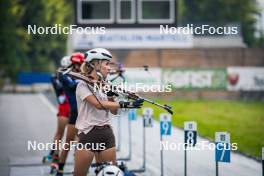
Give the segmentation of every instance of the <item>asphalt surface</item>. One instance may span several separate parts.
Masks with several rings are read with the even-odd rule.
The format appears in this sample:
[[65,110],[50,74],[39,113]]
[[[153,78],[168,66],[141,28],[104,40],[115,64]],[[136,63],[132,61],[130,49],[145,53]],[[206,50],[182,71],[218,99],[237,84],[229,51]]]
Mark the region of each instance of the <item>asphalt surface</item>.
[[20,161],[22,162],[18,164],[24,164],[28,160],[39,157],[45,154],[45,151],[27,151],[27,140],[35,141],[34,140],[41,142],[50,142],[50,139],[54,132],[55,124],[55,119],[54,114],[41,100],[38,95],[32,94],[0,94],[0,109],[1,121],[0,125],[1,133],[0,138],[1,142],[0,146],[1,156],[1,165],[4,165],[1,169],[1,175],[7,175],[11,173],[12,168],[5,168],[9,165]]
[[[47,151],[27,151],[28,141],[45,142],[51,142],[55,131],[56,121],[56,109],[54,105],[56,104],[52,95],[32,94],[0,94],[0,117],[1,121],[0,126],[0,176],[48,175],[49,167],[40,163],[43,155],[47,154]],[[238,154],[232,152],[231,157],[231,163],[219,163],[219,176],[261,176],[261,163]],[[146,171],[138,175],[160,175],[160,149],[159,123],[155,122],[153,128],[146,128]],[[188,175],[207,176],[211,176],[215,175],[214,151],[206,150],[201,151],[188,151]],[[129,169],[138,169],[142,164],[142,118],[138,118],[134,121],[131,121],[132,141],[132,153],[131,160],[126,162]],[[179,176],[184,176],[184,154],[183,150],[176,150],[172,149],[164,152],[164,176],[170,176],[174,175]],[[122,115],[121,122],[121,136],[120,141],[121,143],[120,150],[117,154],[118,158],[126,158],[129,152],[128,141],[129,137],[128,132],[128,120],[127,115]],[[183,142],[183,131],[177,128],[172,128],[172,136],[167,136],[162,139],[170,144],[180,143]],[[73,168],[73,158],[71,153],[68,160],[69,163],[64,170],[71,171]],[[114,129],[117,138],[117,116],[113,120]],[[203,141],[208,142],[207,140],[198,137],[198,141]]]

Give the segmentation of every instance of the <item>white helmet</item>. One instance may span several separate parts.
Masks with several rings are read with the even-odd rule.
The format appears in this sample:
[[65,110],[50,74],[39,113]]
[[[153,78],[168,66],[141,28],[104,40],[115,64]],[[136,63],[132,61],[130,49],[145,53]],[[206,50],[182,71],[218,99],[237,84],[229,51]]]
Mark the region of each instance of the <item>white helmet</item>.
[[116,166],[112,165],[109,165],[105,167],[96,175],[99,176],[124,176],[124,175],[123,171]]
[[71,64],[70,57],[68,56],[64,56],[61,60],[61,66],[65,68],[69,66]]
[[89,63],[90,62],[93,60],[97,59],[98,60],[109,60],[109,62],[112,58],[112,57],[111,53],[107,50],[103,48],[94,48],[96,49],[92,49],[86,52],[85,55],[85,62]]

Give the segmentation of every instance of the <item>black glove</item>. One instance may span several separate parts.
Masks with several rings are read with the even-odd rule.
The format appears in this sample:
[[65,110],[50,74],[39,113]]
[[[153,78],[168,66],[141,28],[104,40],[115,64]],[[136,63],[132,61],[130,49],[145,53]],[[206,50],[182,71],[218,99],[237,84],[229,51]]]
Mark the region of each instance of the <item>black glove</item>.
[[121,101],[119,102],[120,108],[141,108],[141,107],[143,104],[144,100],[142,99],[138,99],[132,102],[127,102]]
[[118,96],[118,94],[114,92],[112,92],[111,90],[109,91],[105,94],[109,97]]

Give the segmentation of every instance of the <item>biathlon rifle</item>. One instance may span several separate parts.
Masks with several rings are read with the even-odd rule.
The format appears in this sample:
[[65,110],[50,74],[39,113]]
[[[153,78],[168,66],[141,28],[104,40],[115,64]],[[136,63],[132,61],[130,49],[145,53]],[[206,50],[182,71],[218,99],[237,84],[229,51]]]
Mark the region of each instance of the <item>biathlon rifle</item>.
[[109,84],[109,82],[105,81],[95,81],[82,74],[71,71],[71,68],[70,68],[66,70],[59,70],[57,71],[63,74],[66,74],[75,79],[78,79],[83,81],[87,83],[92,86],[94,86],[94,84],[105,86],[109,86],[110,90],[114,91],[114,93],[123,95],[124,96],[127,98],[132,100],[143,99],[144,101],[159,107],[162,108],[168,112],[168,113],[173,114],[172,107],[168,105],[164,104],[164,105],[158,103],[152,100],[142,97],[134,92],[128,91],[117,86]]

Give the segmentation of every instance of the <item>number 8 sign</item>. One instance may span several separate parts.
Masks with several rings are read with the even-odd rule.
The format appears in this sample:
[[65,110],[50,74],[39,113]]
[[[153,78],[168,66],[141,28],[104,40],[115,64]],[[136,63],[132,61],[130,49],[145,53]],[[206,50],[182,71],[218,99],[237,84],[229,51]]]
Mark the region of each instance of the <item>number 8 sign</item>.
[[185,138],[184,140],[186,145],[193,146],[195,146],[197,139],[197,126],[196,122],[190,121],[188,122],[184,122],[184,134]]
[[161,113],[160,116],[160,134],[163,135],[171,135],[171,115],[166,113]]

